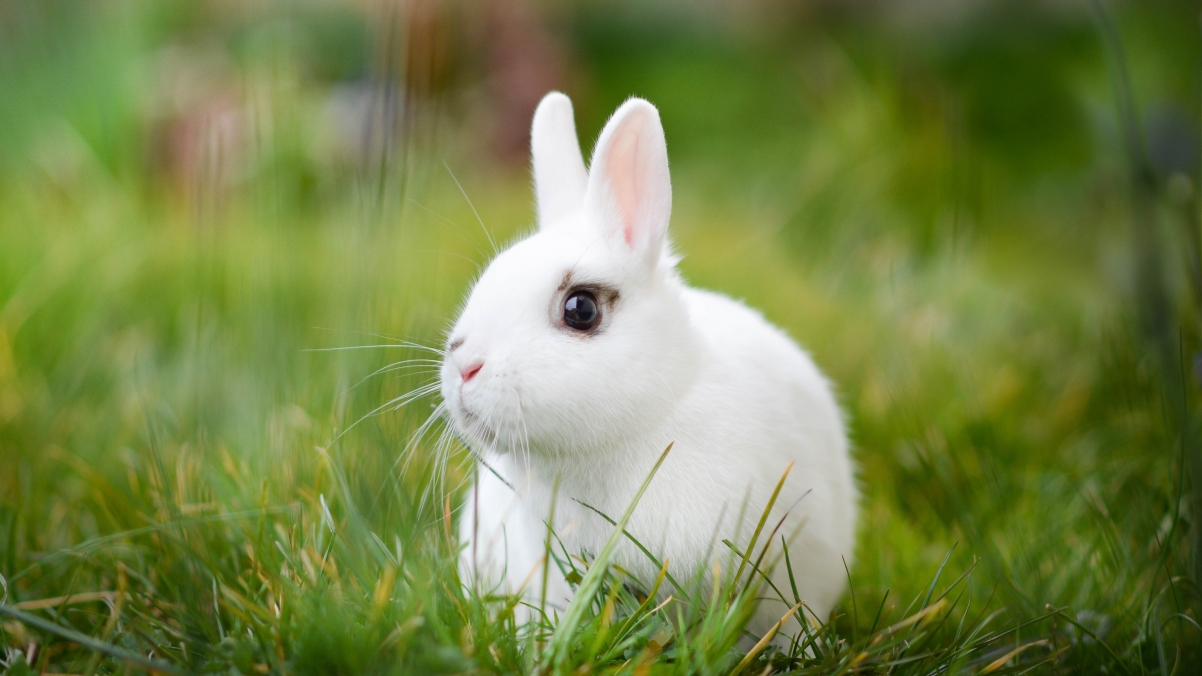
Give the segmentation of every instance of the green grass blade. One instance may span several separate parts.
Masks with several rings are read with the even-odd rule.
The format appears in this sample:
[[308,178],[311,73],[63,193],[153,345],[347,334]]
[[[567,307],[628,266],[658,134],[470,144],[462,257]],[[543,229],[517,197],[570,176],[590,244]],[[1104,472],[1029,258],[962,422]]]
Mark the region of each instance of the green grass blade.
[[183,675],[189,672],[174,665],[145,657],[99,640],[31,614],[24,612],[6,604],[0,604],[0,614],[6,615],[26,625],[37,628],[72,642],[77,643],[97,652],[105,654],[116,659],[148,669],[152,671]]
[[614,530],[589,567],[552,635],[544,663],[559,664],[565,657],[576,632],[582,623],[594,596],[601,587],[613,553],[623,536],[623,532],[642,496],[672,448],[670,443],[650,471],[616,525]]

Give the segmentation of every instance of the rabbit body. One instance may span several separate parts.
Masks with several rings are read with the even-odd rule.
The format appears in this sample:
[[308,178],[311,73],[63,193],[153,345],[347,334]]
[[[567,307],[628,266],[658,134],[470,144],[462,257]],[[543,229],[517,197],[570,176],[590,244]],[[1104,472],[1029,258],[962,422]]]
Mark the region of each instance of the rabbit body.
[[[537,605],[542,593],[542,569],[552,508],[556,555],[596,554],[614,530],[596,511],[619,518],[666,447],[674,445],[633,513],[626,529],[681,581],[710,580],[716,562],[729,568],[732,557],[724,538],[745,549],[777,483],[790,470],[756,548],[756,557],[783,518],[764,563],[779,563],[782,536],[786,540],[798,595],[823,620],[843,592],[854,549],[857,494],[842,416],[826,379],[799,346],[755,311],[723,295],[690,288],[679,277],[665,237],[671,199],[666,150],[657,112],[646,102],[634,98],[616,112],[598,141],[590,172],[584,169],[566,96],[550,94],[536,112],[532,140],[540,230],[498,255],[479,279],[451,333],[442,370],[442,392],[454,429],[483,461],[460,522],[462,575],[485,588],[522,593]],[[748,629],[765,633],[793,603],[792,586],[783,562],[768,572],[782,599],[768,586]],[[659,567],[624,538],[613,561],[646,585],[656,578]],[[547,570],[546,604],[563,608],[573,593],[559,565]],[[572,314],[573,301],[598,311]],[[581,330],[581,317],[595,323]]]

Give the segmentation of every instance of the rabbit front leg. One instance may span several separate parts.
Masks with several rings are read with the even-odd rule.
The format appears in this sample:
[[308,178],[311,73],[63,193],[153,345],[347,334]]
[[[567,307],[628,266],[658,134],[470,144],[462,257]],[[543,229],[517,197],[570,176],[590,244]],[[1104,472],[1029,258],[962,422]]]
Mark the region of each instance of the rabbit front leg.
[[481,467],[477,480],[470,490],[460,523],[460,541],[462,545],[459,563],[461,578],[466,585],[473,585],[480,595],[517,595],[520,599],[514,610],[515,621],[520,626],[537,617],[540,607],[550,616],[563,612],[572,593],[570,586],[556,557],[552,557],[546,575],[546,588],[544,596],[544,565],[548,557],[546,520],[531,512],[526,487],[513,488],[488,469]]

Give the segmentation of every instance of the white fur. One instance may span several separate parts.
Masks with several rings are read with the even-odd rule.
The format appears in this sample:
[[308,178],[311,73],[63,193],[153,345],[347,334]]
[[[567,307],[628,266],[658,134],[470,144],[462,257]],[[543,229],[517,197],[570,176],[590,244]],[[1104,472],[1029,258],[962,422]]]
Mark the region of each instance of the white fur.
[[[666,235],[672,203],[665,138],[656,108],[633,98],[618,109],[601,134],[587,175],[583,167],[567,97],[553,92],[543,100],[533,118],[532,141],[540,230],[498,255],[476,284],[450,336],[441,389],[455,430],[485,461],[460,522],[464,579],[537,599],[541,590],[541,564],[553,490],[559,484],[553,527],[570,554],[597,553],[613,529],[581,501],[617,519],[667,444],[676,444],[632,516],[628,529],[683,581],[730,559],[723,537],[745,547],[773,489],[790,463],[795,463],[759,543],[792,506],[766,560],[777,560],[781,535],[791,537],[789,550],[798,590],[810,609],[824,619],[843,591],[854,548],[857,496],[842,416],[826,379],[799,346],[755,311],[728,297],[688,287],[677,273]],[[564,296],[578,284],[600,285],[618,291],[594,334],[584,335],[563,325]],[[655,579],[657,568],[628,542],[622,542],[614,561],[645,583]],[[550,566],[547,603],[562,609],[572,594],[558,567]],[[764,601],[748,629],[761,634],[780,618],[787,605]],[[784,564],[774,567],[771,578],[793,604]],[[479,365],[479,372],[465,382],[462,374]]]

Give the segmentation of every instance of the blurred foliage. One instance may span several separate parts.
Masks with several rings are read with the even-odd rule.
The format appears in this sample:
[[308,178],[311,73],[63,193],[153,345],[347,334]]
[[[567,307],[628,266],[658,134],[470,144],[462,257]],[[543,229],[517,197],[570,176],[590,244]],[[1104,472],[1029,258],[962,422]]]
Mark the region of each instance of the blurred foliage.
[[[109,645],[107,654],[11,617],[0,624],[7,672],[116,672],[126,650],[195,672],[422,673],[565,671],[722,672],[740,668],[738,601],[703,619],[652,611],[612,572],[579,625],[513,627],[510,600],[489,598],[458,584],[448,526],[470,468],[464,453],[421,427],[435,403],[429,395],[395,411],[384,405],[429,382],[428,363],[388,367],[423,353],[398,341],[436,345],[489,247],[530,227],[532,210],[526,162],[503,151],[520,144],[537,96],[553,86],[572,94],[586,151],[612,109],[633,93],[659,105],[669,141],[676,199],[672,231],[691,282],[745,299],[800,340],[835,382],[850,418],[866,497],[852,593],[806,651],[759,653],[741,668],[782,673],[1071,670],[1081,673],[1185,673],[1198,663],[1198,502],[1186,470],[1198,448],[1200,63],[1199,10],[1193,2],[735,2],[244,3],[44,2],[0,1],[0,571],[4,604]],[[559,662],[540,661],[547,641],[570,643]]]

